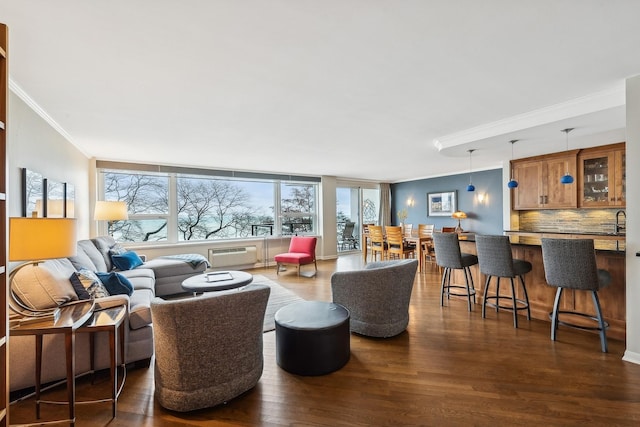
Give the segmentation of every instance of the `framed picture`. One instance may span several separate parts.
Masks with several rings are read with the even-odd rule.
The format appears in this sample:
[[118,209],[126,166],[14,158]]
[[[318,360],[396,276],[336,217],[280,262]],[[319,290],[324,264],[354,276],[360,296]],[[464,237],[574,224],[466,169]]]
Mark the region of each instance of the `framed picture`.
[[44,178],[44,182],[47,184],[45,186],[47,191],[46,204],[44,211],[44,216],[50,218],[63,218],[64,216],[65,205],[64,194],[64,183],[59,182]]
[[73,184],[68,183],[64,183],[64,198],[65,202],[64,207],[64,218],[75,218],[74,206],[75,202],[75,189]]
[[21,173],[22,200],[21,207],[21,215],[24,217],[30,217],[34,215],[38,217],[44,217],[43,206],[43,202],[45,198],[45,192],[43,179],[42,175],[26,168],[22,168]]
[[451,216],[457,209],[457,203],[456,190],[452,191],[435,193],[428,193],[427,196],[428,216]]

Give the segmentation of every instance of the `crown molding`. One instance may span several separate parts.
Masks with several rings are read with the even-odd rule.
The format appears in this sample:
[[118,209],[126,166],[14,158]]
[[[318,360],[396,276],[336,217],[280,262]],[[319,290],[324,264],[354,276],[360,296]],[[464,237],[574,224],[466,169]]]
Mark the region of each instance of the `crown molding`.
[[91,157],[77,146],[73,141],[72,137],[65,131],[63,127],[56,122],[45,110],[22,89],[13,79],[9,78],[9,89],[24,102],[30,108],[44,120],[48,124],[64,138],[86,156]]
[[451,134],[443,136],[433,140],[433,144],[439,151],[472,142],[502,135],[570,118],[625,105],[625,86],[624,81],[612,88],[604,91],[598,92],[568,101],[482,125]]

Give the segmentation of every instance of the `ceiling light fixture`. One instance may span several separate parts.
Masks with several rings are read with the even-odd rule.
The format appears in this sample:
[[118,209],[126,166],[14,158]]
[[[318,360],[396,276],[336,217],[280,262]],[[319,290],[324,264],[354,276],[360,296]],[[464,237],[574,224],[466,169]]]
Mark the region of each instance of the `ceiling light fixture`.
[[[565,175],[561,177],[560,182],[563,184],[570,184],[574,182],[574,180],[573,175],[572,177],[568,170]],[[573,130],[575,128],[566,128],[561,131],[561,132],[565,132],[566,136],[566,147],[567,153],[569,150],[569,140],[568,136],[569,132]]]
[[472,183],[472,157],[471,157],[474,150],[476,149],[470,149],[468,150],[469,154],[469,158],[470,170],[469,177],[470,181],[468,187],[467,185],[467,190],[468,192],[472,192],[475,191],[475,187]]
[[[518,183],[513,177],[513,168],[511,164],[510,166],[510,179],[507,185],[510,189],[516,188],[518,187]],[[511,140],[510,143],[511,143],[511,147],[512,155],[511,159],[513,162],[514,156],[514,150],[513,145],[519,140]]]

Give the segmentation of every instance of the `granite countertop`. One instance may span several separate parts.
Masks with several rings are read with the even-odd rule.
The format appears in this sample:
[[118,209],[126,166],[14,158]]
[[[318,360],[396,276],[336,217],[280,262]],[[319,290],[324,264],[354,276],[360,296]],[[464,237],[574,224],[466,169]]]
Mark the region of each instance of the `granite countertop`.
[[576,236],[593,237],[594,239],[611,240],[626,240],[626,234],[622,233],[614,234],[616,233],[598,232],[585,232],[563,231],[534,231],[512,230],[504,230],[505,235],[514,235],[547,236],[555,235],[562,236]]

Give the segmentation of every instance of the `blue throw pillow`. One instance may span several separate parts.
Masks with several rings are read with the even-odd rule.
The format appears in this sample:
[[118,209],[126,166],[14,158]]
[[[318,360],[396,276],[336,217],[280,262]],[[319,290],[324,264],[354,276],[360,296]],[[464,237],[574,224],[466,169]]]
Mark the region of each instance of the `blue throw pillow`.
[[116,272],[104,273],[106,272],[96,272],[96,274],[107,290],[110,295],[125,294],[130,296],[133,292],[133,286],[129,279],[122,275]]
[[114,254],[111,256],[113,264],[120,270],[130,270],[135,268],[143,264],[143,262],[136,252],[132,251],[128,251],[121,254]]
[[109,296],[109,292],[95,273],[87,269],[82,268],[71,275],[70,279],[77,294],[79,299],[85,299],[86,295],[80,290],[80,287],[84,288],[90,298],[101,298]]

